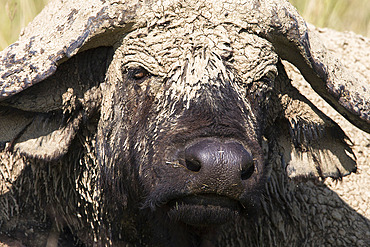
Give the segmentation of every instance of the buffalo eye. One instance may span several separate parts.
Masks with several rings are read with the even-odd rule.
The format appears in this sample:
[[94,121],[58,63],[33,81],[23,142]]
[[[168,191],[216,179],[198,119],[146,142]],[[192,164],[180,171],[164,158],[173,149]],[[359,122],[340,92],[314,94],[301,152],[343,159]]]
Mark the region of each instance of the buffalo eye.
[[266,85],[270,85],[273,84],[274,81],[278,73],[276,67],[272,68],[266,73],[266,74],[262,76],[259,80],[260,81],[266,84]]
[[133,80],[139,82],[140,82],[147,78],[149,75],[150,74],[145,68],[141,67],[136,67],[138,68],[132,68],[128,70],[128,77]]
[[269,77],[265,75],[266,76],[263,76],[258,80],[267,84],[270,84],[272,80],[271,81],[271,77],[270,79]]

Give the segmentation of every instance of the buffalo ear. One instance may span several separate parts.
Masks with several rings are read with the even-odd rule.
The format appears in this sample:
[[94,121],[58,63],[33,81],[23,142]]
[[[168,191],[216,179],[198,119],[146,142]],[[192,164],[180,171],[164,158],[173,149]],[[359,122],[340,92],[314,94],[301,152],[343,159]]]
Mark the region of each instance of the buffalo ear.
[[287,172],[290,177],[308,176],[340,178],[351,173],[356,171],[356,158],[350,147],[351,143],[349,139],[338,125],[314,106],[307,98],[300,94],[298,90],[289,84],[280,96],[280,102],[283,108],[284,117],[277,120],[276,122],[278,134],[278,140],[279,144],[282,149],[280,151],[287,165]]
[[71,143],[79,130],[81,124],[99,111],[101,96],[100,83],[104,81],[107,68],[113,55],[112,48],[106,47],[101,47],[78,54],[63,64],[59,66],[57,71],[54,75],[39,83],[15,95],[0,102],[0,143],[0,147],[6,148],[11,151],[20,153],[28,157],[46,160],[53,160],[58,159],[68,151]]
[[3,126],[2,130],[0,134],[1,138],[0,143],[7,143],[6,148],[11,151],[19,153],[28,157],[46,160],[51,160],[58,159],[67,152],[71,142],[75,136],[82,118],[81,112],[79,115],[68,121],[68,123],[63,124],[63,116],[58,114],[57,115],[47,114],[32,114],[13,109],[3,109],[0,113],[0,125]]

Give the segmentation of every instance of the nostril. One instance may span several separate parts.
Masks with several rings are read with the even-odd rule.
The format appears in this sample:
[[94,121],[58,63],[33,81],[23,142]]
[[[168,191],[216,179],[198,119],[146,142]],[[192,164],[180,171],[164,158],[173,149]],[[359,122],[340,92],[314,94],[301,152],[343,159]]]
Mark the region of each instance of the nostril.
[[200,171],[201,167],[201,162],[195,159],[186,159],[185,161],[185,165],[187,169],[191,171],[196,172]]
[[252,153],[247,150],[243,145],[235,141],[222,141],[215,139],[204,139],[193,143],[184,149],[180,159],[179,158],[180,163],[190,171],[195,172],[202,172],[204,176],[208,176],[213,177],[218,175],[216,174],[221,174],[224,176],[230,175],[229,180],[234,180],[235,184],[240,181],[248,179],[253,175],[255,168]]
[[252,164],[246,169],[242,169],[241,174],[241,178],[242,180],[246,180],[250,178],[253,175],[255,167],[254,168],[254,164]]

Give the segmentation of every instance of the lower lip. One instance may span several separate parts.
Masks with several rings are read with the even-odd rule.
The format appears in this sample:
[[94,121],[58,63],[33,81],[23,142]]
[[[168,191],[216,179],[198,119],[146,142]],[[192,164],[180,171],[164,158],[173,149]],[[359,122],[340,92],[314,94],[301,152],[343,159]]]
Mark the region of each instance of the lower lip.
[[221,196],[213,195],[196,195],[194,196],[190,196],[171,201],[168,205],[170,206],[170,210],[168,212],[169,217],[173,220],[182,222],[188,225],[199,226],[204,226],[221,225],[229,221],[237,216],[240,208],[238,202],[229,198]]

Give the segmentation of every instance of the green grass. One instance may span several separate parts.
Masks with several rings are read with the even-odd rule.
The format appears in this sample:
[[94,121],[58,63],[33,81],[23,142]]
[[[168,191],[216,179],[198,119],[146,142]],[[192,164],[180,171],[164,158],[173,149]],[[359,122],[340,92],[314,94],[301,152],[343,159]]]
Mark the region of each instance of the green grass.
[[[290,0],[307,21],[321,27],[329,27],[341,31],[350,30],[369,37],[370,35],[370,0]],[[2,50],[17,39],[21,29],[27,25],[42,9],[49,0],[0,0],[0,50]]]
[[13,42],[16,41],[22,28],[26,26],[42,9],[49,0],[0,0],[0,50],[2,50],[7,46]]
[[350,30],[368,37],[370,37],[370,0],[289,0],[298,10],[305,19],[307,21],[319,27],[328,27],[340,31],[346,31]]

